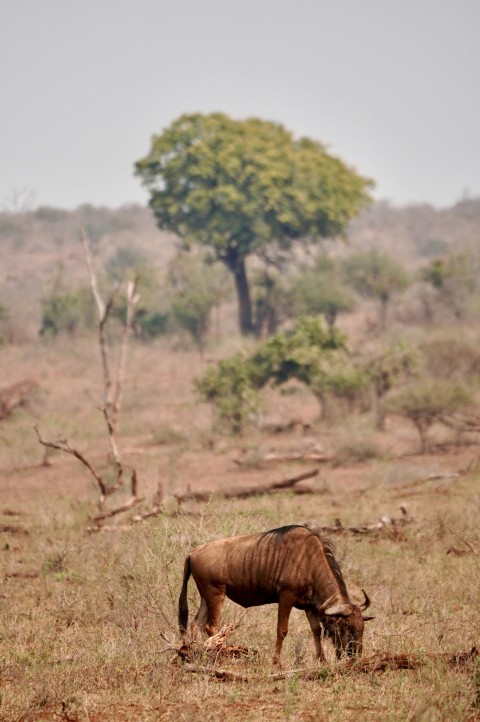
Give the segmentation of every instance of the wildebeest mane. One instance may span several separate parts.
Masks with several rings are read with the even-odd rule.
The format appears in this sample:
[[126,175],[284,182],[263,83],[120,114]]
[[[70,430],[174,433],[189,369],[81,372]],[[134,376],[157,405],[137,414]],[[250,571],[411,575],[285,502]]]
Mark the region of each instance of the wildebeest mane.
[[301,528],[305,529],[315,536],[321,541],[327,562],[338,584],[342,593],[348,598],[348,591],[339,565],[335,557],[335,548],[332,541],[323,537],[315,530],[300,524],[292,524],[270,530],[261,534],[260,540],[270,537],[278,543],[292,530],[297,528]]
[[328,563],[338,583],[341,590],[346,596],[348,600],[348,591],[339,565],[334,554],[335,548],[333,543],[331,540],[320,537],[325,555]]
[[295,524],[287,525],[264,532],[260,536],[260,541],[266,538],[266,537],[270,537],[278,543],[281,542],[285,535],[294,529],[299,528],[306,528],[301,525]]

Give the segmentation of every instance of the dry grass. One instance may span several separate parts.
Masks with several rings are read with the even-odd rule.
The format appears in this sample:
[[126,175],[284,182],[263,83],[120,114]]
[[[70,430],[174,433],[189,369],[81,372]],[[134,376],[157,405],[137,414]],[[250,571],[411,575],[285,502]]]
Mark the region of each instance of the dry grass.
[[[94,509],[96,488],[75,460],[57,455],[51,467],[31,468],[42,461],[29,413],[19,410],[0,429],[0,719],[6,722],[50,720],[104,722],[163,720],[292,720],[480,720],[480,667],[456,670],[426,654],[468,650],[480,641],[478,607],[480,592],[480,496],[477,470],[463,471],[478,455],[476,448],[457,448],[438,456],[398,458],[417,444],[407,426],[392,426],[383,439],[389,446],[389,457],[320,471],[322,494],[304,497],[289,494],[187,505],[184,515],[174,516],[175,504],[166,505],[166,513],[139,525],[119,521],[117,531],[87,534],[88,516]],[[229,643],[260,651],[256,654],[218,661],[219,665],[249,678],[226,681],[190,671],[171,647],[179,644],[175,613],[184,557],[192,546],[216,536],[256,531],[306,520],[330,525],[338,516],[345,525],[371,523],[384,514],[398,515],[400,505],[405,503],[413,520],[396,538],[385,534],[336,538],[337,556],[354,595],[364,586],[372,600],[373,621],[367,624],[364,653],[425,654],[425,665],[413,670],[341,674],[334,665],[317,679],[303,679],[300,674],[274,681],[270,660],[275,637],[276,606],[249,609]],[[188,380],[203,367],[195,354],[175,354],[156,348],[135,348],[132,355],[122,431],[125,457],[140,470],[140,482],[148,498],[160,476],[169,490],[273,480],[299,470],[298,464],[282,464],[275,468],[239,470],[232,460],[240,448],[262,442],[281,444],[279,438],[216,439],[204,444],[210,421],[207,409],[196,405]],[[34,370],[43,392],[35,419],[46,435],[62,432],[101,462],[105,452],[101,419],[94,406],[101,393],[95,346],[73,345],[68,354],[58,346],[1,350],[12,382]],[[294,611],[284,650],[284,668],[315,669],[312,638],[304,614]],[[311,432],[328,452],[345,442],[343,429],[315,427]],[[239,621],[244,611],[227,602],[223,622]],[[196,665],[212,665],[211,657],[199,652]],[[197,593],[191,583],[190,606],[195,611]]]

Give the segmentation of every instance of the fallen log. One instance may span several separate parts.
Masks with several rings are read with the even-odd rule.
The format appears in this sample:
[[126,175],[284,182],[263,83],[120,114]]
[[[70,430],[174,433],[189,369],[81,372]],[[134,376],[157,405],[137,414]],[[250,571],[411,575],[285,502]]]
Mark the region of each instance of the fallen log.
[[[268,494],[276,491],[287,490],[295,491],[295,485],[299,482],[317,476],[320,470],[313,469],[295,476],[261,485],[226,487],[216,490],[188,490],[181,494],[175,494],[178,503],[180,504],[186,501],[207,501],[213,496],[229,499],[236,498],[242,499],[261,494]],[[303,491],[303,493],[312,493]]]
[[[294,677],[306,681],[324,680],[331,676],[356,673],[373,673],[402,670],[414,670],[426,665],[429,661],[434,662],[444,662],[449,666],[460,670],[472,667],[472,662],[480,656],[480,651],[474,646],[469,652],[414,654],[401,654],[379,653],[367,658],[358,660],[349,660],[331,667],[325,666],[312,669],[295,669],[282,671],[269,674],[267,678],[275,681]],[[254,676],[215,667],[185,663],[183,668],[190,672],[209,675],[223,681],[251,681]]]

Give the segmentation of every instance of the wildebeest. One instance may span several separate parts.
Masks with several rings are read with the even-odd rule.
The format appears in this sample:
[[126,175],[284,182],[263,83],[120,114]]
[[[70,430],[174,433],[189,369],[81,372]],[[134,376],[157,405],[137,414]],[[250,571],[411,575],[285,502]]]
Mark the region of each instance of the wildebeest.
[[324,655],[321,642],[323,634],[333,641],[337,658],[345,652],[348,656],[361,655],[364,624],[370,617],[363,617],[362,613],[371,603],[364,591],[365,601],[360,607],[351,601],[331,543],[312,530],[300,525],[289,525],[262,533],[231,537],[206,543],[194,549],[185,560],[183,582],[178,605],[178,619],[181,636],[186,637],[188,619],[187,586],[190,575],[194,578],[201,597],[201,603],[192,626],[194,634],[201,628],[210,636],[218,632],[225,596],[244,607],[278,603],[277,637],[273,661],[279,664],[282,645],[288,631],[288,620],[293,607],[305,611],[313,634],[317,657],[323,660]]

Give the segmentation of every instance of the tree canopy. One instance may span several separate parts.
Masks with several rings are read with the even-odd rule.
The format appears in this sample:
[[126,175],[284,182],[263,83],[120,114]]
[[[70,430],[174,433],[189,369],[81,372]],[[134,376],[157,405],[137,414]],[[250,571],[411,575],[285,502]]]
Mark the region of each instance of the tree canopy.
[[186,246],[197,243],[210,247],[218,260],[222,261],[233,275],[238,298],[240,331],[247,334],[253,330],[252,307],[245,259],[252,255],[265,259],[274,257],[276,251],[288,251],[296,240],[303,239],[313,242],[325,237],[333,238],[342,233],[348,223],[370,200],[369,192],[372,182],[326,151],[322,143],[306,138],[294,139],[293,135],[280,124],[255,118],[235,120],[222,113],[198,114],[181,116],[159,135],[153,136],[150,153],[135,164],[136,173],[150,193],[150,205],[161,228],[172,231],[182,238]]

